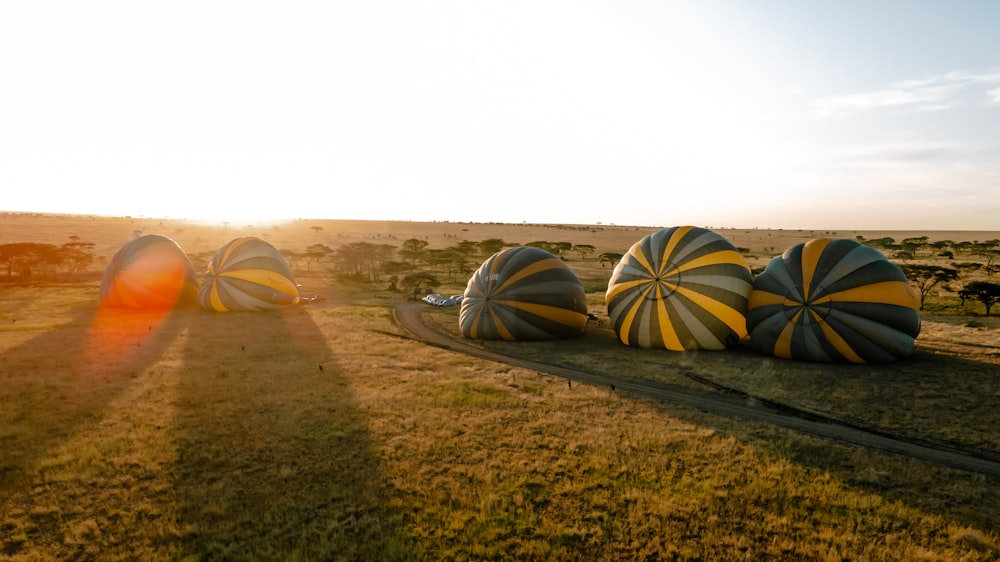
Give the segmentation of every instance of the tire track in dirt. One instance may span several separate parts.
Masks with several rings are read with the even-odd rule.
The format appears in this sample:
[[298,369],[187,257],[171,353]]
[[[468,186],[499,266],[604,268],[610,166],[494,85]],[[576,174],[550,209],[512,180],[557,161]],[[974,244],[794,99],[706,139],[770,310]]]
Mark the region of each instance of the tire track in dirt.
[[579,383],[611,389],[660,401],[686,405],[707,413],[724,417],[767,423],[815,436],[899,456],[907,457],[938,466],[984,475],[1000,481],[1000,460],[958,448],[895,435],[873,428],[859,426],[812,413],[807,413],[787,405],[754,399],[745,395],[700,391],[653,381],[635,379],[625,376],[593,373],[573,368],[539,362],[493,352],[463,342],[441,332],[426,321],[423,314],[426,305],[420,302],[402,301],[394,308],[394,318],[397,324],[417,339],[429,345],[489,360],[559,376]]

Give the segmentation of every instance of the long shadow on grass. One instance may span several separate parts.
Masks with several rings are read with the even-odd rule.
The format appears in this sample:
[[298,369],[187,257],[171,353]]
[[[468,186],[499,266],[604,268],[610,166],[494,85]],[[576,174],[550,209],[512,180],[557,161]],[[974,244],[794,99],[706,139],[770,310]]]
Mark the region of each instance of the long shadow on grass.
[[[687,377],[704,385],[704,393],[717,393],[755,409],[769,409],[750,387],[734,392],[723,387],[733,384],[720,375],[735,370],[765,370],[771,378],[790,386],[811,387],[831,394],[846,387],[861,404],[853,414],[812,407],[840,419],[857,418],[862,425],[881,425],[887,432],[918,440],[927,437],[934,441],[945,441],[928,427],[931,417],[981,436],[990,433],[989,420],[976,423],[976,411],[982,419],[993,411],[985,408],[995,392],[995,366],[986,363],[936,355],[922,349],[910,359],[895,364],[877,366],[823,365],[765,358],[745,348],[720,352],[682,353],[626,348],[601,331],[589,330],[585,337],[554,342],[486,342],[483,347],[505,355],[518,356],[556,366],[555,375],[574,378],[573,372],[559,370],[560,366],[600,375],[642,379],[637,370],[670,371],[674,383]],[[721,434],[730,435],[778,455],[800,465],[825,472],[850,485],[946,518],[960,525],[994,530],[1000,523],[1000,489],[990,477],[945,469],[915,460],[859,450],[855,445],[841,446],[836,442],[744,420],[737,416],[712,425]],[[690,415],[666,402],[663,407],[673,416],[701,426],[707,422],[704,414]],[[863,423],[860,409],[879,409],[883,424]],[[973,436],[958,446],[971,449],[980,439]],[[937,411],[912,412],[914,403]],[[994,457],[997,451],[986,445],[982,454]],[[902,427],[914,426],[926,431],[903,431]],[[576,380],[592,383],[594,379],[584,375]],[[962,383],[962,393],[948,389]],[[568,357],[573,364],[558,365]]]
[[378,462],[370,453],[365,423],[340,372],[334,341],[328,342],[303,308],[291,308],[272,312],[203,314],[190,328],[185,359],[185,375],[178,390],[178,437],[179,457],[176,482],[183,550],[202,559],[253,560],[356,560],[387,559],[393,549],[392,530],[380,508]]
[[182,330],[193,312],[189,310],[162,311],[102,310],[95,306],[84,310],[68,323],[51,328],[0,355],[0,429],[0,497],[14,497],[4,491],[23,491],[26,480],[37,469],[37,464],[84,425],[97,423],[108,405],[154,364]]

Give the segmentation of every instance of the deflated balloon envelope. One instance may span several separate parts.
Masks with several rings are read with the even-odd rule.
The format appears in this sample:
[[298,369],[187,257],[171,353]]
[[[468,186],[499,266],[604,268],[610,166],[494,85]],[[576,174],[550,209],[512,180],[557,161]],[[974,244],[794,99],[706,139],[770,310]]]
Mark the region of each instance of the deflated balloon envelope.
[[816,239],[792,247],[773,260],[756,279],[749,303],[748,324],[751,346],[762,353],[782,358],[820,362],[883,363],[900,359],[912,353],[915,339],[920,332],[919,298],[902,271],[874,249],[846,239]]
[[218,311],[233,311],[271,309],[296,304],[300,298],[296,282],[287,262],[277,249],[262,239],[247,236],[234,239],[219,249],[211,260],[199,294],[199,302],[204,309]]
[[169,238],[159,235],[144,235],[125,244],[116,252],[105,269],[100,289],[100,298],[102,307],[149,309],[163,309],[195,303],[198,295],[198,279],[191,262],[179,245]]
[[468,281],[460,309],[460,326],[465,337],[473,339],[499,340],[538,340],[577,336],[585,331],[587,320],[586,294],[576,274],[557,257],[539,248],[524,246],[499,251],[483,263]]
[[627,345],[649,348],[664,348],[677,351],[706,349],[718,350],[737,343],[746,333],[747,299],[752,289],[753,278],[747,262],[729,241],[710,230],[689,226],[658,230],[635,243],[615,268],[610,279],[606,296],[609,318],[621,342]]

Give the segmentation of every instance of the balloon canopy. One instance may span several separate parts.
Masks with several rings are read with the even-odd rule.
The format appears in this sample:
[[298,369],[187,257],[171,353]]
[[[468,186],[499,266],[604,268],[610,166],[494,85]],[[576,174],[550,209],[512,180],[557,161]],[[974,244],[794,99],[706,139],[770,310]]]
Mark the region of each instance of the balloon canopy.
[[262,239],[248,236],[234,239],[219,249],[210,262],[199,295],[199,302],[204,309],[218,311],[233,311],[273,309],[298,303],[300,298],[296,282],[287,262],[277,249]]
[[585,331],[588,317],[585,291],[576,274],[558,258],[550,253],[536,247],[522,246],[499,251],[483,263],[469,280],[461,302],[460,325],[464,336],[471,339],[500,340],[538,340],[577,336]]
[[748,325],[752,347],[762,353],[782,358],[820,362],[881,363],[890,362],[911,354],[920,329],[919,298],[902,271],[874,249],[846,239],[815,239],[792,247],[773,260],[757,278],[749,302]]
[[609,319],[622,344],[647,348],[663,348],[676,351],[707,349],[718,350],[737,343],[746,335],[746,320],[747,300],[752,288],[753,278],[747,262],[731,243],[718,234],[706,229],[688,226],[663,229],[648,235],[633,245],[613,270],[606,295]]
[[169,238],[158,235],[145,235],[125,243],[112,257],[104,272],[100,288],[100,299],[102,307],[149,309],[163,309],[196,303],[198,294],[198,279],[191,261],[177,243]]

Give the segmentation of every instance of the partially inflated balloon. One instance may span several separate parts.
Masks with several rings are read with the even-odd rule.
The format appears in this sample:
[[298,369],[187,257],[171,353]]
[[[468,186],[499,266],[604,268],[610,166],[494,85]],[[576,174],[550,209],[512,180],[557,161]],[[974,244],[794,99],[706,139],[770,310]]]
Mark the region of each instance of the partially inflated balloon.
[[217,251],[210,262],[199,296],[199,302],[204,309],[218,311],[232,311],[272,309],[299,303],[299,291],[293,275],[284,257],[270,243],[255,237],[241,237],[231,241]]
[[116,308],[161,309],[196,303],[198,291],[198,281],[192,263],[177,243],[166,237],[158,235],[145,235],[130,241],[122,246],[114,255],[105,269],[100,289],[101,306]]
[[504,250],[495,254],[482,264],[469,280],[460,308],[460,326],[465,337],[473,339],[504,340],[539,340],[582,335],[585,330],[588,318],[585,291],[576,274],[557,257],[539,248],[523,246]]
[[816,239],[792,247],[773,260],[757,278],[749,302],[748,325],[752,347],[765,354],[783,358],[821,362],[882,363],[893,361],[911,354],[920,329],[919,298],[902,271],[877,251],[851,240]]
[[706,349],[718,350],[737,343],[746,333],[746,311],[753,280],[748,264],[731,243],[717,233],[698,227],[684,226],[660,230],[645,237],[633,245],[615,268],[610,279],[606,296],[610,321],[623,344],[647,348],[664,348],[677,351]]

